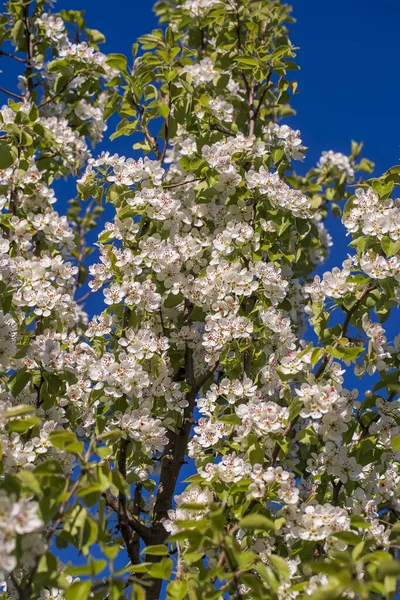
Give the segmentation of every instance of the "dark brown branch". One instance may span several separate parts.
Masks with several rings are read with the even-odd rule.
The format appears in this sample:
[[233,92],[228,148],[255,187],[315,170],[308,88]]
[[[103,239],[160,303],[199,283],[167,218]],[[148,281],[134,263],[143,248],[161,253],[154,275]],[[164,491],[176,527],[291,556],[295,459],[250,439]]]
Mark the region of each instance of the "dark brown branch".
[[[182,425],[178,432],[170,431],[167,433],[168,442],[161,460],[161,470],[159,487],[156,502],[154,509],[154,521],[153,530],[158,530],[162,520],[166,519],[172,506],[172,500],[176,484],[182,465],[183,465],[190,433],[193,421],[193,412],[195,405],[195,400],[201,388],[217,369],[216,363],[211,370],[197,380],[185,397],[189,405],[184,409]],[[186,380],[189,381],[194,377],[193,360],[193,356],[191,352],[187,352],[185,363],[186,375]],[[159,536],[163,539],[167,536],[164,527],[162,526],[164,533]]]
[[210,370],[206,372],[202,377],[201,375],[197,381],[196,386],[197,387],[199,391],[203,386],[211,377],[215,372],[219,365],[217,361]]
[[162,155],[159,149],[157,139],[153,136],[151,134],[147,126],[143,126],[142,120],[144,113],[144,108],[137,103],[135,98],[134,93],[131,89],[131,100],[139,114],[141,128],[144,135],[151,145],[154,153],[157,159],[160,160]]
[[77,233],[79,239],[78,248],[78,255],[77,260],[78,272],[74,284],[73,290],[72,297],[75,298],[77,291],[80,286],[80,278],[81,270],[83,266],[84,262],[84,258],[86,248],[85,231],[84,225],[87,218],[91,216],[92,210],[97,200],[93,199],[88,205],[84,215],[81,220],[77,225],[78,232]]
[[252,84],[251,88],[250,86],[248,91],[249,101],[249,136],[250,136],[254,135],[255,129],[255,115],[256,115],[254,107],[254,88]]
[[226,135],[227,136],[235,137],[235,134],[227,129],[224,128],[216,124],[210,124],[210,129],[213,130],[217,131]]
[[[347,311],[345,319],[343,323],[342,330],[337,342],[334,344],[333,348],[337,348],[339,340],[343,339],[345,337],[349,327],[350,323],[352,317],[363,301],[368,295],[372,291],[377,288],[377,284],[373,284],[366,287],[360,295],[352,307]],[[330,354],[326,354],[322,360],[315,374],[315,378],[318,379],[324,372],[329,363],[331,356]]]
[[[127,549],[128,554],[132,564],[137,564],[140,562],[139,553],[135,538],[132,534],[128,519],[127,510],[127,499],[124,492],[119,491],[117,512],[119,527]],[[118,466],[119,471],[122,477],[126,480],[126,468],[128,441],[124,439],[121,439],[120,444]]]
[[[149,529],[137,519],[127,510],[126,513],[127,522],[129,526],[134,532],[138,534],[145,543],[148,543],[149,539]],[[107,504],[117,515],[118,511],[118,499],[108,490],[103,495]]]
[[2,92],[10,96],[11,97],[16,99],[22,101],[24,100],[24,96],[20,95],[10,91],[2,87],[0,87],[0,92]]
[[335,484],[333,484],[332,504],[336,507],[338,503],[338,499],[340,491],[343,485],[342,481],[340,480]]
[[31,98],[34,88],[32,78],[33,71],[31,65],[34,50],[30,27],[29,22],[29,2],[23,6],[23,20],[25,32],[27,47],[27,61],[28,66],[25,72],[26,73],[27,87],[27,91],[25,95],[25,99],[28,100]]
[[[166,153],[168,148],[169,138],[169,113],[165,120],[164,129],[164,146],[161,154],[159,159],[161,164],[162,165],[165,159]],[[171,110],[171,85],[169,82],[168,87],[169,92],[168,95],[168,106],[170,112]]]
[[3,56],[11,58],[19,62],[26,64],[27,61],[28,60],[17,56],[14,54],[6,52],[2,50],[0,50],[0,56]]
[[[196,398],[201,388],[212,376],[218,365],[217,363],[195,382],[194,377],[193,354],[187,349],[185,359],[185,376],[187,382],[192,380],[194,384],[186,395],[187,405],[184,410],[181,428],[177,432],[170,430],[167,435],[168,441],[161,459],[161,472],[156,501],[153,514],[153,524],[150,531],[150,543],[155,544],[165,543],[168,534],[162,522],[168,518],[168,512],[172,507],[172,500],[181,469],[185,461],[185,457],[193,421],[193,414]],[[151,587],[146,594],[146,600],[158,600],[160,593],[161,581],[153,578]],[[147,556],[146,560],[150,562],[156,562],[160,561],[160,556]],[[190,319],[190,306],[188,314]]]
[[194,373],[193,354],[193,350],[186,344],[185,353],[185,364],[186,382],[192,387],[196,387],[196,381]]
[[197,181],[204,181],[204,179],[202,178],[194,178],[190,180],[177,183],[163,185],[162,188],[165,189],[174,188],[179,187],[184,185],[193,183]]
[[60,90],[52,95],[48,98],[41,102],[38,106],[39,109],[45,106],[57,98],[67,89],[70,84],[77,76],[78,75],[75,75],[69,79],[60,89]]
[[[338,345],[338,341],[346,336],[350,323],[352,317],[363,301],[371,291],[377,288],[377,283],[366,287],[360,295],[352,307],[347,311],[345,319],[343,323],[342,330],[337,342],[333,346],[335,349]],[[318,379],[325,371],[331,358],[331,354],[326,354],[322,360],[315,374],[315,378]],[[288,436],[292,431],[299,417],[296,417],[286,428],[283,434],[284,438]],[[280,450],[279,444],[277,443],[274,448],[271,458],[271,464],[273,465],[277,460]]]
[[265,97],[268,91],[272,86],[270,80],[272,73],[271,71],[266,79],[266,83],[263,91],[258,101],[257,107],[254,112],[254,121],[256,122],[257,119]]
[[166,333],[164,321],[162,310],[161,306],[159,310],[159,311],[161,327],[162,329],[163,335],[166,336]]

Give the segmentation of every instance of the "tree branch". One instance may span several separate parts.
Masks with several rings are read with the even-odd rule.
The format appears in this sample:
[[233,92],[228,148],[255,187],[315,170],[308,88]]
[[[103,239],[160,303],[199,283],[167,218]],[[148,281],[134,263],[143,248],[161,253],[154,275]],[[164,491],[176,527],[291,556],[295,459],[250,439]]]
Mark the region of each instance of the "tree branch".
[[3,56],[11,58],[19,62],[26,64],[27,61],[28,60],[17,56],[14,54],[6,52],[2,50],[0,50],[0,56]]
[[[377,288],[377,283],[366,287],[360,295],[352,307],[348,310],[343,324],[341,333],[337,341],[333,346],[334,349],[339,345],[339,341],[345,337],[349,327],[351,319],[353,315],[367,296],[372,290]],[[331,354],[326,354],[322,360],[315,374],[315,378],[318,379],[325,371],[332,357]],[[291,432],[300,417],[298,415],[286,428],[283,434],[284,438],[288,436]],[[271,458],[271,464],[273,465],[277,460],[280,450],[279,444],[277,443],[274,448]]]
[[48,104],[54,100],[58,97],[67,89],[70,84],[77,76],[78,75],[75,75],[69,79],[60,89],[59,91],[55,93],[45,100],[41,102],[38,106],[39,109]]
[[[345,337],[349,327],[350,323],[352,317],[363,301],[368,295],[371,291],[377,288],[377,284],[373,284],[366,287],[360,295],[352,307],[347,311],[345,319],[343,323],[341,334],[336,342],[333,346],[334,350],[339,346],[339,341]],[[322,360],[315,374],[315,378],[318,379],[324,372],[329,363],[329,362],[332,357],[330,354],[326,354]]]
[[[126,516],[127,522],[130,528],[137,533],[146,544],[149,542],[149,538],[150,534],[149,529],[137,519],[126,509]],[[118,499],[112,494],[110,490],[107,490],[103,495],[106,501],[106,505],[110,507],[118,515]]]
[[29,65],[26,70],[27,90],[25,97],[27,101],[31,98],[33,91],[32,70],[31,63],[33,56],[33,42],[30,29],[29,20],[29,2],[23,6],[23,20],[25,32],[27,47],[27,64]]
[[11,97],[16,99],[22,101],[24,100],[24,96],[12,92],[0,86],[0,92],[2,92],[10,96]]

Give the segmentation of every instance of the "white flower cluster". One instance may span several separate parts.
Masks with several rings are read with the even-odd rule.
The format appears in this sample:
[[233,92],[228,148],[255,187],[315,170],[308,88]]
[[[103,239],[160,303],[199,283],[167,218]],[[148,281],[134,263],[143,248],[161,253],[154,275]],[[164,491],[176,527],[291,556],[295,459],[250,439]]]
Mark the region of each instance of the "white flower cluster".
[[290,505],[294,505],[298,503],[300,490],[296,485],[294,473],[285,470],[281,467],[269,467],[265,471],[260,464],[255,464],[250,475],[252,482],[249,487],[249,491],[254,498],[261,498],[265,495],[266,491],[270,491],[271,488],[277,488],[277,496],[280,503],[284,503]]
[[324,151],[321,156],[318,162],[317,166],[323,174],[329,174],[333,171],[338,170],[336,171],[345,173],[347,182],[351,182],[354,177],[354,170],[350,163],[349,158],[341,153],[336,153],[332,151]]
[[48,255],[41,258],[33,257],[29,259],[17,258],[15,262],[17,270],[20,286],[15,293],[13,302],[18,306],[32,308],[35,314],[39,316],[48,316],[54,314],[67,324],[75,323],[77,307],[69,292],[78,269],[70,263],[62,261],[60,255],[52,260]]
[[221,0],[184,0],[182,6],[183,10],[187,11],[193,16],[201,16],[214,6],[221,3]]
[[238,442],[248,435],[253,431],[259,435],[263,435],[271,433],[282,433],[287,425],[289,413],[287,408],[281,406],[274,402],[270,401],[266,402],[258,399],[250,400],[245,404],[241,404],[235,408],[235,412],[242,422],[236,429]]
[[115,418],[111,424],[117,426],[129,438],[141,444],[142,449],[150,456],[155,452],[161,452],[164,446],[167,442],[166,433],[166,429],[162,427],[160,419],[156,419],[151,417],[149,409],[127,410],[122,413],[118,411],[114,414]]
[[133,281],[131,277],[126,276],[125,280],[121,286],[115,283],[104,291],[105,303],[111,305],[120,303],[123,297],[125,299],[125,303],[129,306],[136,306],[141,309],[153,312],[159,309],[161,301],[161,295],[156,292],[157,286],[149,280],[146,280],[142,283],[137,281]]
[[349,259],[343,262],[342,269],[335,267],[331,271],[327,271],[323,274],[322,281],[319,275],[316,275],[312,283],[304,285],[303,290],[304,294],[309,295],[313,302],[324,302],[325,297],[332,298],[341,298],[349,292],[352,292],[357,285],[348,278],[351,274],[353,260]]
[[273,207],[288,210],[295,216],[301,218],[310,218],[311,214],[311,209],[309,200],[305,197],[301,191],[292,189],[280,179],[278,173],[271,173],[261,166],[258,172],[252,169],[246,173],[246,181],[249,189],[258,189],[261,195],[266,195]]
[[[174,499],[177,505],[177,509],[168,511],[168,519],[164,523],[164,528],[172,534],[177,533],[180,529],[176,521],[187,520],[197,521],[201,519],[208,508],[208,505],[214,500],[212,491],[207,489],[202,489],[198,486],[192,486],[176,497]],[[195,510],[186,509],[183,507],[185,503],[190,504],[198,504],[198,508]],[[182,508],[179,507],[183,504]]]
[[96,66],[101,66],[110,75],[112,71],[106,64],[107,56],[101,52],[97,51],[86,42],[76,43],[69,42],[59,48],[59,58],[70,58],[89,65]]
[[275,123],[271,123],[268,125],[263,127],[263,132],[265,135],[265,144],[282,147],[288,159],[303,160],[305,148],[302,144],[302,141],[299,130],[294,130],[287,125],[279,125]]
[[349,456],[347,447],[343,445],[339,446],[328,440],[319,454],[313,453],[307,461],[308,470],[315,476],[320,475],[326,472],[338,479],[345,484],[348,480],[355,481],[359,481],[362,477],[363,467],[359,464],[354,456]]
[[[189,74],[192,80],[195,85],[200,86],[211,82],[219,73],[219,72],[214,69],[214,65],[212,61],[208,56],[198,62],[189,64],[183,67],[182,72]],[[194,2],[198,2],[200,0],[194,0]]]
[[362,233],[366,235],[375,237],[381,240],[383,236],[387,236],[392,240],[397,242],[400,238],[400,203],[398,199],[394,200],[390,199],[381,200],[376,192],[371,188],[358,188],[355,193],[355,197],[350,201],[351,207],[348,213],[343,216],[343,223],[350,234]]
[[223,96],[217,96],[216,98],[209,100],[208,107],[215,118],[219,120],[224,121],[228,123],[233,121],[234,115],[234,109],[232,105],[225,100]]
[[70,164],[70,168],[74,169],[83,167],[91,156],[85,140],[78,132],[70,127],[67,119],[53,116],[51,117],[41,117],[39,121],[50,131],[54,139],[55,144],[60,148],[61,155],[65,157],[65,161]]
[[0,368],[3,370],[10,367],[10,359],[15,355],[17,348],[16,344],[17,328],[17,324],[11,316],[0,311]]
[[236,167],[233,159],[235,155],[242,154],[246,157],[260,157],[267,153],[266,145],[254,136],[246,136],[239,134],[234,137],[229,137],[225,140],[211,145],[204,145],[202,148],[202,156],[211,167],[215,168],[218,173],[236,173]]
[[8,573],[14,570],[17,564],[16,556],[13,553],[16,548],[18,536],[28,536],[42,527],[43,523],[38,514],[38,504],[25,498],[18,499],[11,495],[7,496],[3,490],[0,490],[0,576],[3,577]]
[[377,371],[384,371],[387,367],[387,360],[390,359],[391,355],[387,346],[387,340],[385,336],[385,330],[380,323],[371,321],[365,313],[362,318],[363,329],[369,340],[367,372],[371,375]]
[[36,25],[41,28],[43,28],[45,36],[57,44],[62,46],[68,43],[68,38],[66,29],[64,21],[61,18],[49,13],[44,12],[40,17],[36,19]]
[[325,540],[333,534],[350,529],[350,519],[347,510],[332,505],[328,503],[321,505],[313,501],[309,504],[302,504],[300,507],[288,505],[281,511],[285,518],[289,536],[293,538],[299,538],[304,540],[321,541]]
[[229,341],[240,338],[249,338],[253,330],[253,323],[246,317],[242,316],[238,316],[233,313],[228,313],[225,317],[219,313],[211,314],[206,316],[205,331],[203,338],[203,345],[207,352],[207,358],[208,362],[213,363],[217,359],[219,352]]
[[277,487],[277,493],[280,500],[288,504],[296,504],[299,496],[299,489],[296,487],[294,474],[283,470],[282,467],[269,467],[265,471],[260,464],[252,465],[233,453],[224,455],[220,463],[208,463],[203,470],[198,471],[200,474],[208,483],[216,480],[226,483],[236,483],[244,480],[249,481],[249,492],[253,498],[260,498],[264,496],[267,490]]

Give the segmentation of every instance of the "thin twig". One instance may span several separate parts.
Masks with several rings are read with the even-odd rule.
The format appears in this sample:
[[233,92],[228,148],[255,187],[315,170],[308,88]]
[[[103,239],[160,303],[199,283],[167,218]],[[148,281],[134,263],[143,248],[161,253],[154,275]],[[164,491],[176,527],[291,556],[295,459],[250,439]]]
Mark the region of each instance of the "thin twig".
[[94,293],[94,291],[93,290],[89,290],[89,291],[85,293],[82,297],[77,300],[76,301],[77,304],[81,304],[82,303]]
[[6,52],[2,50],[0,50],[0,56],[3,56],[11,58],[19,62],[26,64],[27,61],[28,60],[17,56],[14,54]]
[[38,106],[39,109],[45,106],[54,100],[58,97],[67,89],[70,84],[77,76],[78,75],[75,75],[67,81],[60,89],[59,91],[55,93],[45,100],[41,102]]
[[[363,301],[371,291],[377,288],[377,283],[366,287],[360,295],[352,307],[347,312],[343,324],[341,333],[337,341],[332,347],[336,349],[339,344],[339,341],[345,337],[350,324],[351,318]],[[322,360],[320,365],[315,373],[315,378],[318,379],[325,371],[331,358],[331,354],[326,354]],[[283,438],[286,438],[292,431],[300,416],[298,416],[288,425],[283,433]],[[277,460],[280,450],[280,445],[276,442],[271,458],[271,464],[273,465]]]
[[0,92],[2,92],[12,97],[21,101],[23,101],[24,100],[24,96],[17,94],[6,89],[0,86]]
[[[126,515],[127,522],[130,528],[137,533],[142,538],[145,543],[148,543],[149,539],[149,529],[142,523],[137,519],[127,510]],[[107,505],[116,513],[118,513],[118,500],[108,489],[103,495]]]
[[163,189],[167,189],[179,187],[184,185],[193,183],[197,181],[202,181],[205,179],[201,178],[194,178],[190,180],[172,184],[167,184],[162,186]]

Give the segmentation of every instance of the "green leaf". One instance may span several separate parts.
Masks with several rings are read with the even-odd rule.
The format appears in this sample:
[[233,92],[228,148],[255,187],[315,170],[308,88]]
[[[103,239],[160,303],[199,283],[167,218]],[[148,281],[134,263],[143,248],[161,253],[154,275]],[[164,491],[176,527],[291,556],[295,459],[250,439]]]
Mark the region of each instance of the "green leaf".
[[30,429],[37,426],[41,424],[41,419],[37,417],[30,417],[28,418],[11,420],[7,425],[7,430],[20,433],[24,433]]
[[275,528],[274,521],[258,513],[254,514],[250,514],[246,516],[240,521],[239,526],[241,528],[247,529],[274,530]]
[[17,397],[22,391],[31,378],[32,373],[26,370],[27,369],[22,369],[13,374],[9,381],[9,387],[14,397]]
[[52,444],[59,449],[78,454],[82,453],[84,447],[83,442],[78,442],[76,435],[72,432],[67,430],[61,429],[57,429],[49,434],[49,439]]
[[368,522],[358,515],[353,515],[351,518],[351,526],[354,528],[367,529],[371,527],[371,523]]
[[400,452],[400,435],[396,435],[398,436],[393,436],[391,439],[391,445],[394,451],[395,450],[396,452]]
[[101,573],[107,566],[107,561],[103,559],[95,559],[90,557],[87,565],[71,566],[66,567],[66,574],[71,575],[75,577],[82,575],[90,575],[95,576]]
[[131,600],[146,600],[146,597],[144,589],[140,586],[136,584],[132,585]]
[[365,347],[343,347],[327,346],[326,349],[331,355],[337,358],[344,360],[352,360],[358,357],[361,353],[365,351]]
[[169,294],[169,296],[164,300],[164,304],[165,308],[173,308],[179,305],[183,302],[184,298],[182,294]]
[[163,558],[159,563],[155,563],[149,570],[150,576],[156,578],[160,579],[169,580],[170,576],[172,572],[173,565],[172,560],[168,558]]
[[38,480],[32,472],[25,470],[21,470],[17,475],[17,477],[21,482],[24,486],[40,498],[43,496],[43,491],[40,484]]
[[91,590],[91,580],[87,581],[77,581],[72,583],[65,593],[65,600],[86,600],[88,597]]
[[323,348],[319,347],[316,348],[315,347],[311,355],[311,364],[313,368],[316,364],[317,364],[321,357],[323,353]]
[[315,431],[312,426],[309,426],[297,432],[296,437],[296,438],[300,443],[308,445],[317,445],[318,443],[318,437]]
[[15,161],[17,157],[17,153],[15,150],[15,148],[7,144],[8,145],[0,145],[0,170],[6,169],[12,166]]
[[223,415],[218,417],[218,421],[222,423],[229,424],[233,424],[240,425],[241,423],[241,419],[235,414],[231,414],[229,415]]
[[259,65],[259,61],[255,58],[250,56],[241,56],[236,58],[236,62],[240,65],[239,66],[245,65],[243,66],[257,66]]
[[182,600],[186,597],[188,586],[188,582],[184,580],[175,580],[170,582],[167,588],[167,596],[168,600]]
[[290,570],[286,562],[282,557],[275,555],[269,555],[268,557],[269,561],[275,569],[284,580],[289,580],[290,578]]
[[159,544],[157,545],[152,545],[148,546],[142,550],[141,554],[160,556],[167,556],[169,555],[169,551],[167,546],[163,544]]
[[36,467],[34,471],[35,475],[42,476],[63,474],[64,472],[59,462],[55,460],[49,460],[42,462]]
[[128,495],[129,493],[129,486],[125,479],[121,474],[119,471],[113,470],[111,474],[112,478],[112,482],[119,492],[124,493],[122,494]]
[[106,64],[111,67],[121,72],[126,73],[127,71],[127,58],[122,54],[116,53],[112,53],[107,56]]
[[396,560],[386,560],[378,564],[377,573],[379,579],[383,578],[387,576],[400,576],[400,561]]
[[361,537],[354,533],[355,532],[347,531],[343,531],[336,533],[332,534],[334,537],[350,545],[355,546],[361,542],[362,541]]
[[22,416],[27,414],[31,414],[36,412],[35,408],[33,406],[22,404],[8,409],[7,410],[4,417],[9,418],[20,416]]
[[95,44],[100,44],[105,42],[106,41],[105,37],[101,32],[96,29],[92,29],[86,28],[86,32],[87,34]]
[[381,246],[387,257],[390,257],[398,253],[400,249],[400,240],[394,241],[393,241],[387,236],[383,236],[383,237],[381,241]]

